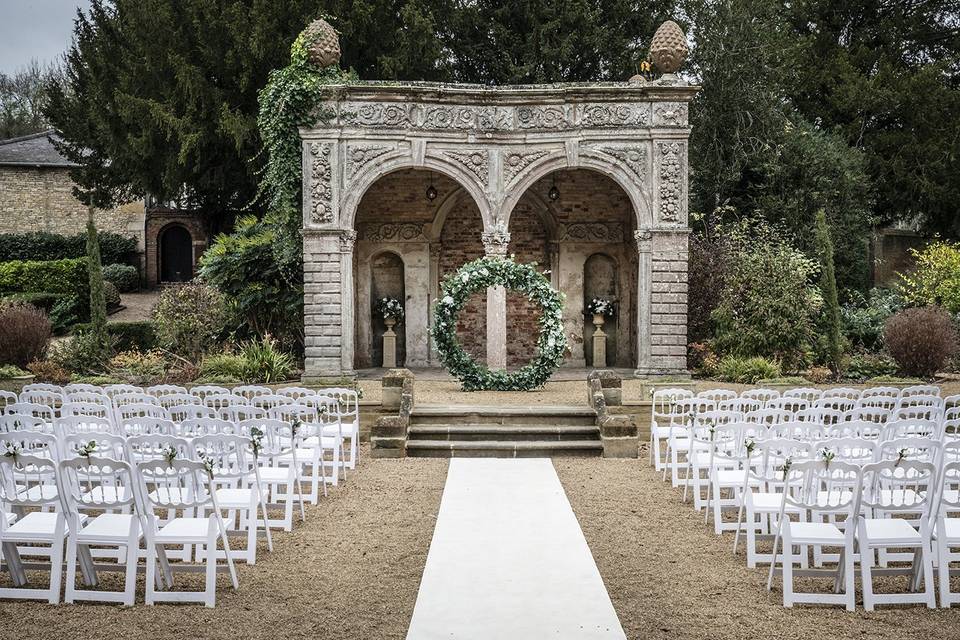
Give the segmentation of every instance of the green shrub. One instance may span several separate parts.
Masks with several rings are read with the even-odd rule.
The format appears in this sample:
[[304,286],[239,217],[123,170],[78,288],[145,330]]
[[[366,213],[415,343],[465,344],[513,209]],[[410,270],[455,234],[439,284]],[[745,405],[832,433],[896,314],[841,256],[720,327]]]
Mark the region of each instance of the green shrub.
[[758,356],[779,362],[786,371],[800,370],[807,362],[815,339],[814,317],[823,305],[818,289],[810,284],[817,271],[817,264],[777,237],[767,234],[743,245],[733,256],[730,269],[725,281],[720,303],[712,315],[715,325],[714,349],[720,354],[741,359]]
[[107,310],[117,309],[121,304],[121,298],[117,287],[108,281],[104,281],[103,284],[104,299]]
[[[111,322],[107,324],[107,332],[113,339],[116,352],[133,351],[147,352],[154,349],[157,345],[153,321],[130,321],[128,322]],[[75,333],[89,332],[90,324],[78,324],[73,327],[72,332]]]
[[865,379],[894,374],[897,370],[897,364],[893,359],[886,355],[871,353],[863,353],[852,356],[848,363],[846,371],[846,376],[852,379]]
[[60,334],[66,332],[69,328],[86,319],[84,312],[89,309],[89,299],[85,300],[75,295],[63,295],[56,302],[50,312],[50,317],[55,333]]
[[107,361],[114,350],[113,338],[108,335],[106,344],[102,343],[92,331],[78,332],[70,338],[61,341],[51,346],[50,350],[49,359],[66,370],[78,375],[102,375],[106,369]]
[[929,378],[941,371],[957,351],[957,333],[950,315],[942,307],[925,307],[904,309],[887,320],[884,332],[884,338],[887,349],[899,367],[900,372],[908,376]]
[[103,276],[106,281],[111,283],[122,293],[138,291],[140,282],[139,273],[136,267],[126,264],[114,263],[103,266]]
[[294,368],[294,360],[290,354],[280,351],[276,340],[267,335],[259,339],[250,341],[242,345],[241,353],[244,363],[244,374],[242,378],[249,383],[273,383],[288,380],[290,375]]
[[40,309],[49,315],[56,304],[66,297],[64,294],[48,293],[15,293],[4,297],[2,302],[20,302],[32,305]]
[[227,375],[212,375],[208,376],[201,376],[192,381],[197,384],[222,385],[233,385],[240,384],[244,381],[236,377]]
[[925,306],[936,305],[944,308],[952,314],[960,313],[960,243],[937,241],[931,243],[921,250],[910,250],[916,261],[915,269],[910,274],[901,274],[900,290],[906,300],[915,306]]
[[46,261],[27,260],[23,261],[12,261],[0,263],[0,291],[10,292],[53,293],[69,294],[81,296],[89,296],[89,288],[86,258]]
[[154,384],[163,379],[169,366],[168,362],[162,353],[156,350],[145,352],[132,350],[130,351],[122,351],[113,356],[107,364],[109,375],[125,380],[129,383],[140,385]]
[[[0,234],[0,262],[20,260],[58,260],[70,258],[80,258],[86,256],[86,233],[68,236],[46,232],[29,232],[17,234]],[[98,232],[100,251],[104,264],[117,263],[128,263],[135,257],[137,249],[137,239],[109,232]]]
[[834,247],[824,210],[820,209],[815,216],[815,244],[821,267],[820,291],[824,302],[822,319],[825,326],[822,334],[825,350],[825,361],[836,376],[840,375],[842,367],[844,346],[841,331],[841,316],[838,297],[834,258]]
[[49,345],[52,333],[52,326],[47,314],[32,305],[17,302],[0,305],[0,364],[12,364],[22,368],[32,361],[42,358],[45,354]]
[[199,373],[200,378],[208,379],[211,378],[231,378],[237,381],[243,380],[246,368],[246,364],[244,358],[238,354],[221,353],[206,356],[201,363]]
[[224,296],[215,289],[200,282],[192,282],[166,288],[161,295],[154,309],[153,314],[158,345],[193,362],[199,361],[202,355],[208,351],[219,342],[230,321],[230,314]]
[[841,309],[844,333],[853,348],[876,351],[883,347],[883,331],[886,320],[904,306],[904,300],[896,289],[873,288],[866,297],[858,291],[850,291],[848,301]]
[[718,376],[721,381],[749,384],[753,384],[762,379],[777,378],[781,376],[781,369],[777,364],[762,357],[740,358],[728,356],[721,359],[718,366]]
[[26,365],[29,372],[35,376],[35,381],[38,382],[60,385],[66,384],[70,382],[71,377],[69,372],[59,365],[49,360],[37,360]]
[[0,365],[0,379],[8,379],[30,375],[28,371],[14,365]]

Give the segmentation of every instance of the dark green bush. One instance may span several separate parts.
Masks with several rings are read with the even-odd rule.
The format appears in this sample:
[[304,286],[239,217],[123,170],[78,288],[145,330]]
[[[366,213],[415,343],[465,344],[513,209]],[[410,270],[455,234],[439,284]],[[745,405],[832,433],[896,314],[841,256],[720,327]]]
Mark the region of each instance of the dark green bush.
[[[33,260],[48,261],[84,257],[86,253],[86,233],[80,233],[72,236],[68,236],[46,232],[31,232],[19,234],[0,234],[0,262]],[[104,264],[121,263],[129,263],[134,259],[137,248],[137,239],[108,232],[98,232],[101,255]]]
[[105,306],[107,310],[111,310],[120,306],[121,302],[120,293],[115,285],[108,281],[104,281],[103,286]]
[[231,320],[230,310],[223,294],[211,286],[195,281],[165,288],[153,310],[153,317],[159,346],[193,362],[199,362],[202,356],[222,340]]
[[[148,352],[156,347],[156,337],[153,322],[149,321],[134,321],[132,322],[112,322],[107,324],[107,331],[113,340],[115,348],[118,352],[131,351]],[[90,328],[89,324],[79,324],[73,327],[73,334],[88,332]]]
[[876,351],[882,348],[884,323],[892,315],[904,307],[904,302],[899,293],[894,289],[872,288],[867,297],[856,291],[850,291],[848,302],[841,307],[844,334],[854,348]]
[[893,359],[886,355],[871,353],[865,353],[852,356],[847,365],[846,372],[846,376],[852,379],[864,380],[881,376],[894,375],[897,371],[897,364]]
[[106,281],[111,283],[122,293],[136,291],[139,289],[139,273],[136,267],[126,264],[114,263],[103,266],[103,276]]
[[781,369],[779,365],[762,357],[740,358],[729,356],[721,359],[718,366],[718,376],[720,380],[728,382],[748,384],[753,384],[762,379],[777,378],[781,376]]
[[113,339],[108,335],[107,345],[103,343],[93,332],[87,331],[77,333],[70,338],[53,344],[50,349],[49,360],[66,370],[75,374],[86,375],[98,375],[106,371],[107,361],[113,352]]
[[49,293],[15,293],[4,297],[2,301],[16,302],[20,302],[32,305],[40,309],[49,315],[52,311],[55,305],[67,296],[63,294]]
[[73,294],[80,296],[88,296],[89,288],[86,258],[45,261],[30,260],[20,261],[11,261],[0,263],[0,291],[9,292],[51,293]]

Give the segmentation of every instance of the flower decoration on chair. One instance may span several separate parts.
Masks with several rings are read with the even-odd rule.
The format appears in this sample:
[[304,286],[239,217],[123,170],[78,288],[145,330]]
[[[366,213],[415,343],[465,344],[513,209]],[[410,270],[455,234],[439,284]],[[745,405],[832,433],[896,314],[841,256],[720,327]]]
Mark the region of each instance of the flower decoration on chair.
[[381,316],[384,320],[393,318],[398,323],[404,318],[404,309],[399,299],[390,297],[384,297],[377,300],[375,309],[377,314]]
[[602,298],[593,298],[586,306],[586,313],[589,315],[601,315],[607,317],[612,317],[615,313],[615,304],[613,300]]
[[[539,272],[534,264],[519,264],[508,258],[494,257],[483,257],[466,264],[457,272],[444,278],[439,299],[434,308],[434,321],[431,333],[441,361],[450,372],[459,379],[465,391],[483,390],[524,391],[542,387],[561,362],[566,350],[566,338],[562,324],[563,294],[555,290],[543,273]],[[457,316],[473,293],[481,292],[492,286],[499,286],[520,293],[541,308],[536,355],[527,365],[514,372],[503,370],[492,371],[472,359],[464,350],[456,338]]]

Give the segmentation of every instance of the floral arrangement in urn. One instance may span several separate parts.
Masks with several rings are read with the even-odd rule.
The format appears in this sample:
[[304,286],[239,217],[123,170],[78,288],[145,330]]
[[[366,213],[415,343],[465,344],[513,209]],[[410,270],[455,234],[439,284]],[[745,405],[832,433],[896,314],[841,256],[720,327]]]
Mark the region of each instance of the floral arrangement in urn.
[[404,310],[402,304],[397,298],[387,297],[383,297],[378,300],[376,304],[376,313],[381,316],[385,320],[392,320],[396,322],[402,321],[404,314]]
[[612,317],[615,313],[615,305],[613,300],[602,298],[594,298],[586,304],[586,313],[590,315],[596,315],[608,317]]

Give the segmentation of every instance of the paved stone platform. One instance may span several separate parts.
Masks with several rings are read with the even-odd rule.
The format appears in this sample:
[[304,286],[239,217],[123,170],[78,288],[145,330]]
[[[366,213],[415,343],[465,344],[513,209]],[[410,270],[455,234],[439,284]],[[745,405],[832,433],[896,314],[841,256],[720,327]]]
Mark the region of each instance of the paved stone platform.
[[625,636],[580,527],[549,459],[452,459],[450,465],[434,534],[406,640],[488,640],[495,638],[574,640],[605,639],[625,640]]

